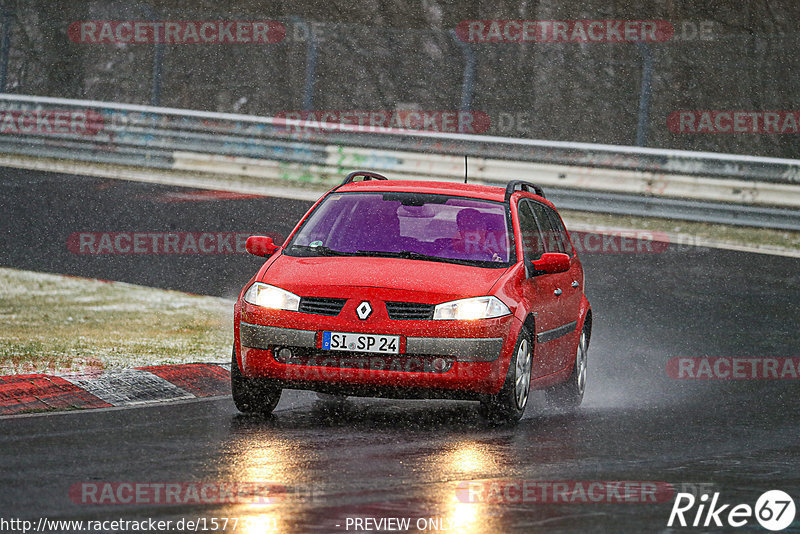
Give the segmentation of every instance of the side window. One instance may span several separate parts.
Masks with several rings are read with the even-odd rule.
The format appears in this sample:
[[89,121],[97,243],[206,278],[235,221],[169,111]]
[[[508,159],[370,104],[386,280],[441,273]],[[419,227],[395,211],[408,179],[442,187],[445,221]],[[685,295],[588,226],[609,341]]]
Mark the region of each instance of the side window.
[[574,256],[574,251],[563,223],[557,213],[553,210],[547,208],[546,210],[551,221],[551,225],[558,236],[563,252],[571,256]]
[[538,260],[545,251],[544,244],[540,231],[530,205],[531,203],[525,200],[518,201],[518,213],[521,235],[522,233],[522,246],[524,253],[525,261],[531,261]]
[[537,202],[530,203],[542,234],[544,237],[544,245],[547,252],[567,253],[563,238],[559,229],[554,223],[553,218],[549,215],[551,210],[547,207]]

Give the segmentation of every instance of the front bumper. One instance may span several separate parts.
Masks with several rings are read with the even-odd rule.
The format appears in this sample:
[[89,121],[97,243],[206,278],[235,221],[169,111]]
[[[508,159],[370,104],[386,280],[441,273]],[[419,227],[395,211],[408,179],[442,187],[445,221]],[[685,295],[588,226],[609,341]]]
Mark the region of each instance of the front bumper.
[[[460,362],[492,362],[499,358],[503,344],[503,337],[485,338],[418,337],[405,337],[405,354],[414,355],[437,356],[449,356]],[[240,339],[243,347],[267,350],[277,346],[318,349],[318,331],[293,329],[280,327],[258,325],[240,322]]]
[[[495,319],[469,322],[453,321],[399,321],[379,320],[360,324],[334,317],[311,316],[302,313],[271,310],[265,312],[240,301],[236,316],[237,349],[245,376],[273,379],[280,387],[376,396],[411,397],[477,398],[476,395],[496,394],[502,386],[519,329],[518,321],[510,315]],[[401,354],[392,355],[373,353],[322,350],[322,331],[400,335]]]

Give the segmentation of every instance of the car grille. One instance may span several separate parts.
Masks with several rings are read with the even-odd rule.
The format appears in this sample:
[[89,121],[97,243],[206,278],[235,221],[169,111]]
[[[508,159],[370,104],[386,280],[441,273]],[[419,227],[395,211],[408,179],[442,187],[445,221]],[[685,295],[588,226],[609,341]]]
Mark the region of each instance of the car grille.
[[389,317],[393,320],[431,320],[433,316],[434,305],[429,304],[402,302],[385,302]]
[[333,351],[296,347],[288,347],[293,354],[287,358],[281,351],[276,351],[273,355],[274,360],[282,364],[347,369],[358,369],[366,371],[384,371],[430,373],[440,374],[448,372],[452,368],[456,357],[418,354],[414,355],[402,354],[396,355],[343,351]]
[[298,311],[305,313],[307,313],[330,316],[335,316],[340,313],[347,299],[312,297],[301,297]]

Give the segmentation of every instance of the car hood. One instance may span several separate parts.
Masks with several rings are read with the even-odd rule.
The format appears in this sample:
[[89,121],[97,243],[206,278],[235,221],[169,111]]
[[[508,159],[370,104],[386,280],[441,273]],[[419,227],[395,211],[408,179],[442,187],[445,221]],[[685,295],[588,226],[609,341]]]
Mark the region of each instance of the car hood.
[[419,293],[420,301],[436,301],[488,294],[495,282],[506,272],[507,268],[483,268],[442,262],[374,257],[296,257],[283,254],[270,264],[260,281],[286,289],[302,296],[338,296],[341,288],[371,287]]

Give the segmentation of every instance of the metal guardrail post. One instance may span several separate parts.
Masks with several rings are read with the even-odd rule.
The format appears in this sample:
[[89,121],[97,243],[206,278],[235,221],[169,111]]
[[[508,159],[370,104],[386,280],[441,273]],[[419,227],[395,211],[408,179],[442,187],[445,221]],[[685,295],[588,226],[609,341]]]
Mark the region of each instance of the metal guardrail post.
[[[162,79],[162,67],[165,43],[156,40],[154,47],[154,52],[152,69],[150,106],[160,106],[161,99]],[[158,20],[156,12],[148,5],[144,5],[143,9],[147,18],[151,21],[155,22]]]
[[311,25],[301,22],[306,28],[308,36],[307,42],[306,57],[305,80],[302,109],[305,111],[312,111],[314,107],[314,88],[316,80],[316,72],[318,52],[318,44],[316,36]]
[[156,43],[155,45],[153,62],[151,96],[150,101],[152,106],[159,106],[161,100],[162,78],[162,67],[165,43]]
[[649,120],[649,113],[653,67],[653,59],[652,54],[648,46],[645,42],[639,41],[636,44],[642,55],[642,72],[636,141],[636,145],[642,147],[646,146],[647,142],[647,131]]
[[465,62],[463,74],[462,89],[460,111],[470,111],[474,91],[475,69],[476,62],[474,52],[470,46],[458,38],[456,32],[451,29],[449,33],[461,50],[464,57]]
[[0,93],[5,93],[7,88],[7,79],[9,56],[11,35],[14,18],[13,8],[8,7],[5,1],[0,8],[2,11],[2,19],[0,22],[2,25],[2,37],[0,37]]

